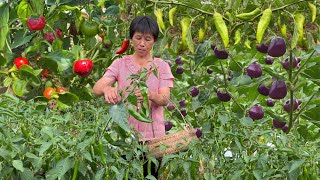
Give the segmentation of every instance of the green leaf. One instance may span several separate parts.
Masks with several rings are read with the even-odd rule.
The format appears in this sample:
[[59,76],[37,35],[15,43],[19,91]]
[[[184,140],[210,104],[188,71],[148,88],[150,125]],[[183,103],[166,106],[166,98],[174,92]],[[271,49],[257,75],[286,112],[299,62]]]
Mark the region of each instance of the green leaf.
[[157,40],[154,46],[153,51],[154,56],[159,57],[161,57],[163,53],[166,49],[166,47],[165,49],[167,42],[168,44],[169,36],[167,34],[169,29],[167,29],[164,33],[163,37],[158,39]]
[[78,96],[70,92],[64,92],[66,93],[59,94],[59,101],[65,104],[70,106],[71,105],[75,103],[79,100]]
[[31,6],[26,0],[22,0],[17,7],[17,14],[19,18],[23,23],[24,24],[26,24],[26,21],[29,16],[34,12],[32,12],[32,8]]
[[2,66],[6,64],[7,62],[6,58],[1,54],[0,55],[0,66]]
[[195,64],[195,66],[199,66],[197,65],[199,64],[205,59],[209,49],[211,49],[211,42],[209,41],[205,41],[201,43],[200,43],[197,48],[196,51],[194,58]]
[[299,37],[299,33],[297,24],[295,22],[294,26],[294,30],[293,35],[291,41],[291,49],[294,49],[296,47]]
[[247,75],[243,75],[236,77],[232,78],[231,83],[230,81],[230,85],[235,86],[243,86],[248,85],[252,83],[252,79]]
[[244,126],[250,126],[250,127],[254,126],[254,124],[253,120],[249,117],[245,117],[241,119],[240,118],[240,123]]
[[26,36],[24,35],[25,31],[24,30],[21,30],[17,31],[14,35],[13,39],[13,43],[11,45],[11,49],[13,49],[25,44],[29,42],[30,42],[30,41],[33,37],[36,34],[32,34],[28,36]]
[[218,115],[218,119],[221,123],[221,124],[225,125],[230,119],[228,114],[226,113],[221,114],[223,113],[219,113]]
[[58,162],[56,166],[48,171],[46,174],[46,179],[49,180],[53,180],[58,178],[60,179],[71,169],[73,164],[71,159],[70,158],[66,158]]
[[93,97],[91,92],[87,87],[83,86],[79,88],[78,87],[74,87],[69,91],[72,93],[76,95],[79,99],[80,100],[91,100]]
[[35,178],[33,174],[34,174],[30,169],[26,169],[22,172],[19,172],[20,178],[24,180],[37,180],[37,178]]
[[118,6],[116,5],[112,5],[108,7],[105,11],[106,12],[105,15],[117,15],[118,14],[120,10]]
[[98,170],[94,177],[94,180],[99,180],[103,179],[104,171],[105,173],[105,168],[101,168],[103,169]]
[[24,65],[20,67],[20,71],[19,72],[21,73],[21,77],[25,78],[27,80],[29,79],[33,81],[36,85],[40,85],[40,78],[39,80],[38,75],[42,72],[41,68],[40,70],[34,70],[31,66],[27,65]]
[[42,57],[39,64],[43,66],[43,68],[46,68],[50,70],[57,71],[64,77],[70,76],[73,72],[72,68],[73,66],[73,61],[75,60],[75,56],[73,53],[66,50],[57,50],[59,51],[54,51]]
[[191,23],[189,27],[188,26],[187,36],[186,34],[186,39],[188,47],[192,54],[196,53],[195,52],[194,43],[192,38],[191,29]]
[[5,47],[7,35],[9,31],[9,25],[8,27],[9,19],[9,5],[6,3],[0,7],[0,20],[1,18],[0,25],[0,50],[1,50]]
[[45,151],[46,151],[51,147],[52,143],[53,142],[46,142],[42,143],[41,147],[40,145],[39,154],[41,156],[43,156]]
[[112,119],[112,121],[119,125],[121,128],[127,132],[131,131],[128,125],[128,114],[127,109],[124,104],[125,103],[121,102],[115,105],[112,105],[109,109],[109,114],[111,115]]
[[43,15],[44,7],[44,2],[46,1],[32,0],[31,0],[31,4],[33,8],[33,9],[37,14],[37,15],[41,16],[39,15]]
[[22,172],[24,171],[23,162],[20,160],[13,160],[12,163],[13,167],[18,170]]
[[290,165],[289,172],[290,173],[296,170],[297,169],[302,166],[305,161],[306,160],[297,160],[295,161]]
[[21,97],[22,96],[27,93],[28,93],[27,88],[26,90],[27,82],[28,81],[17,79],[13,81],[12,88],[14,92],[16,95]]

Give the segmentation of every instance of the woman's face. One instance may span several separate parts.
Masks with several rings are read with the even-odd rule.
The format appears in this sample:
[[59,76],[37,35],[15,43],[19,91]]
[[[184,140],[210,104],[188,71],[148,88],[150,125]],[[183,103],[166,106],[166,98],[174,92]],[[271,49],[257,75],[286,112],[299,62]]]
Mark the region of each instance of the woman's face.
[[144,34],[140,32],[135,32],[132,38],[133,46],[134,46],[135,54],[140,55],[138,56],[143,57],[149,54],[153,46],[155,41],[153,35],[149,33],[145,34]]

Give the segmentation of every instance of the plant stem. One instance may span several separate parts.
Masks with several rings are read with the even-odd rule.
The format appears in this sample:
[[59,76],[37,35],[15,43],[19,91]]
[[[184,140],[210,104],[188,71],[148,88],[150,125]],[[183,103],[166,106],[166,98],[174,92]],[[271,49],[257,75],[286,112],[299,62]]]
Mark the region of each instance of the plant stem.
[[309,103],[319,91],[316,91],[315,93],[311,95],[311,96],[305,104],[304,102],[304,105],[296,115],[293,119],[293,121],[295,121],[303,111]]
[[289,75],[290,89],[289,87],[290,95],[290,106],[289,121],[288,132],[290,132],[291,126],[292,128],[293,120],[293,102],[294,104],[293,99],[293,80],[292,76],[293,66],[293,54],[291,49],[290,52],[290,57],[289,72],[288,70]]
[[308,59],[305,60],[303,64],[302,64],[298,70],[295,75],[295,77],[299,77],[298,76],[303,69],[304,67],[308,62],[316,51],[317,50],[313,50],[313,51],[308,58]]

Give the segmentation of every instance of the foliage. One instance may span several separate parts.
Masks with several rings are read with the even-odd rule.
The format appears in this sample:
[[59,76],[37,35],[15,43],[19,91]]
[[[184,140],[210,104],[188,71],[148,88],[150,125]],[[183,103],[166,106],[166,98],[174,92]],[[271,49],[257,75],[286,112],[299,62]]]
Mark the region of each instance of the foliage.
[[[188,0],[180,1],[126,1],[122,0],[106,1],[80,1],[62,0],[58,1],[14,0],[0,4],[0,91],[5,93],[0,95],[0,176],[5,179],[16,178],[24,179],[45,178],[112,179],[143,178],[143,164],[150,160],[159,164],[161,175],[168,179],[292,179],[300,178],[309,179],[320,176],[319,157],[319,130],[320,126],[319,101],[319,34],[318,2],[301,0],[253,1],[230,0],[198,1]],[[137,15],[149,15],[154,17],[160,26],[161,33],[153,49],[153,54],[157,57],[167,60],[175,77],[175,83],[171,93],[171,101],[175,104],[175,111],[165,111],[166,120],[173,122],[174,126],[168,133],[176,132],[187,123],[204,131],[201,140],[191,144],[188,150],[172,155],[165,156],[160,163],[152,157],[140,158],[148,150],[136,140],[134,132],[125,121],[128,115],[126,106],[122,103],[115,106],[107,106],[102,99],[93,96],[91,90],[94,84],[101,76],[114,59],[133,52],[131,46],[122,54],[115,53],[128,37],[128,27],[131,20]],[[269,107],[266,103],[268,97],[260,94],[257,89],[260,84],[270,85],[274,79],[286,81],[288,93],[284,99],[274,100],[275,106]],[[257,51],[256,45],[267,44],[275,37],[282,37],[286,43],[286,53],[282,56],[272,58],[273,65],[265,64],[267,54]],[[77,76],[73,71],[74,62],[81,59],[91,59],[94,64],[91,74],[85,77]],[[27,26],[28,16],[45,16],[46,24],[44,30],[30,31]],[[94,37],[84,35],[80,27],[83,22],[93,21],[99,25],[98,35]],[[245,69],[254,61],[262,66],[262,77],[250,78]],[[252,120],[247,113],[254,104],[260,104],[264,111],[264,117],[260,120]],[[55,91],[53,99],[46,99],[42,92],[48,87],[58,88],[63,86],[66,91],[60,94]],[[223,102],[216,96],[219,89],[231,94],[231,101]],[[287,131],[272,128],[274,118],[286,123]],[[17,68],[13,62],[16,57],[26,57],[30,63]],[[283,63],[286,59],[293,67],[296,56],[301,58],[298,68],[284,68]],[[214,47],[229,54],[225,60],[221,59],[213,52]],[[189,92],[191,87],[196,87],[201,91],[198,96],[192,97]],[[136,104],[135,96],[129,95],[124,103]],[[301,100],[301,105],[297,110],[293,111],[294,99]],[[53,43],[46,39],[44,33],[54,33]],[[286,112],[282,105],[290,99],[290,111]],[[182,119],[180,111],[184,108],[188,114]],[[183,107],[176,104],[184,99],[187,105]],[[62,38],[58,37],[57,28],[63,32]],[[180,55],[182,64],[174,62]],[[184,70],[182,74],[175,71],[179,68]],[[47,77],[43,75],[43,70],[48,70]],[[207,73],[208,69],[214,73]],[[155,178],[149,175],[149,179]]]

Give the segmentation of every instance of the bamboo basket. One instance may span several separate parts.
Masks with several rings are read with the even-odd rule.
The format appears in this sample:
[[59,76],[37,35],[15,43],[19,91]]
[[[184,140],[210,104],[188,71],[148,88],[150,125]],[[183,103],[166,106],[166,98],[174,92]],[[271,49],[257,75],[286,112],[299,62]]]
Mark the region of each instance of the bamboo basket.
[[155,157],[156,158],[160,158],[166,155],[175,153],[179,151],[189,145],[192,140],[198,140],[197,136],[196,135],[196,130],[192,128],[188,127],[185,128],[185,129],[178,132],[166,135],[146,142],[146,144],[149,150],[149,155],[151,155]]

